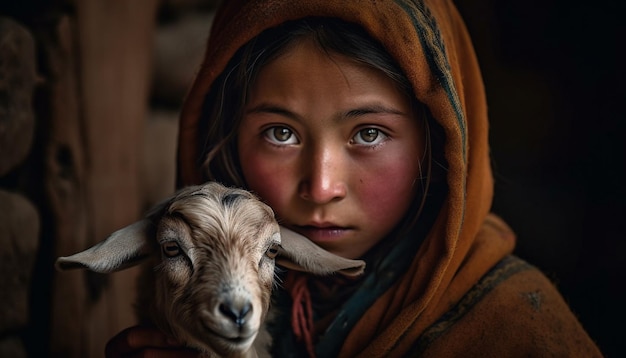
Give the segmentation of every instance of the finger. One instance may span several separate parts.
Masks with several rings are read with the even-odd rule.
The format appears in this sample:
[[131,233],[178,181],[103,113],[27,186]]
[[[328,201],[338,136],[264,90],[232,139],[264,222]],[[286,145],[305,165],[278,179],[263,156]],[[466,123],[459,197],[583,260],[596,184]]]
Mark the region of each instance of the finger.
[[156,328],[147,326],[132,326],[122,331],[112,338],[107,344],[105,350],[106,357],[119,357],[119,356],[135,352],[142,349],[149,348],[166,348],[179,345],[172,340]]
[[196,358],[201,357],[200,353],[196,351],[189,349],[146,349],[132,356],[134,357],[147,358]]

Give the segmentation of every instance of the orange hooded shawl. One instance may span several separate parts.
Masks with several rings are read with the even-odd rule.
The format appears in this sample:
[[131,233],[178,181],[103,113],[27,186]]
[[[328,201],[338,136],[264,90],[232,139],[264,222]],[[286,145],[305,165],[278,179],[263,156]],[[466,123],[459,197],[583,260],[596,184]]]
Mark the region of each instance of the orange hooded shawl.
[[262,31],[287,21],[313,16],[338,18],[360,25],[394,57],[411,83],[417,100],[426,105],[435,119],[444,129],[448,192],[433,227],[420,247],[406,273],[373,303],[348,334],[339,353],[341,357],[364,356],[372,357],[405,356],[527,356],[544,355],[593,357],[602,355],[548,279],[536,269],[511,255],[516,238],[504,222],[490,213],[493,191],[493,182],[489,155],[487,110],[482,78],[468,33],[451,0],[382,0],[360,1],[318,0],[294,1],[263,0],[257,1],[227,0],[215,18],[204,61],[184,105],[179,128],[178,185],[198,184],[206,180],[199,165],[203,139],[198,129],[204,100],[213,82],[239,48]]

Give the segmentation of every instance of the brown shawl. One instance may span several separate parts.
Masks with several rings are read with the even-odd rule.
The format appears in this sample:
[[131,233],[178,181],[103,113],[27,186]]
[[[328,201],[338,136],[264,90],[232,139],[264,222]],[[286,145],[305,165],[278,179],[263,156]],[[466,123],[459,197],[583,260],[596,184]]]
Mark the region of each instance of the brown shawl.
[[565,355],[598,356],[599,352],[548,280],[536,270],[515,260],[504,267],[492,268],[513,251],[515,236],[500,219],[489,213],[492,202],[493,184],[489,155],[487,110],[481,73],[466,28],[452,2],[447,0],[394,0],[350,1],[328,0],[285,1],[271,0],[251,1],[227,0],[216,16],[204,61],[183,108],[179,131],[178,176],[180,185],[196,184],[205,180],[199,166],[202,140],[198,125],[204,99],[213,82],[239,47],[264,30],[286,21],[312,16],[335,17],[360,25],[395,58],[413,86],[416,98],[427,106],[445,132],[445,158],[448,164],[447,181],[449,191],[433,228],[419,250],[406,274],[374,303],[353,329],[343,345],[340,356],[397,356],[418,354],[438,356],[456,355],[523,355],[537,350],[545,353],[572,350]]

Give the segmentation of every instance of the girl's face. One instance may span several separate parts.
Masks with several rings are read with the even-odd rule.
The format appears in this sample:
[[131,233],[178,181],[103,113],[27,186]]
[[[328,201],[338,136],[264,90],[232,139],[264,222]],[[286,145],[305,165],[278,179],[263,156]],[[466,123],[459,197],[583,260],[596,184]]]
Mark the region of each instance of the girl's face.
[[274,209],[282,225],[302,234],[326,250],[347,258],[359,258],[388,234],[402,219],[414,198],[420,174],[420,161],[424,151],[424,142],[419,123],[408,98],[380,71],[352,62],[345,57],[323,53],[309,40],[294,45],[286,52],[262,68],[251,89],[238,135],[238,148],[243,174],[250,190],[255,192]]

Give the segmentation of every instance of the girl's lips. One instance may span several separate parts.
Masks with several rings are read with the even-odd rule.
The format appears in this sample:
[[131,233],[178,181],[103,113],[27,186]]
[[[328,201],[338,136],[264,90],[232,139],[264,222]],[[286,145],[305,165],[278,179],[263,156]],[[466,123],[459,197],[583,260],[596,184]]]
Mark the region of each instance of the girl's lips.
[[311,241],[319,243],[336,241],[342,238],[351,230],[348,228],[333,226],[326,227],[306,226],[300,226],[296,228],[296,232],[297,231],[311,240]]

